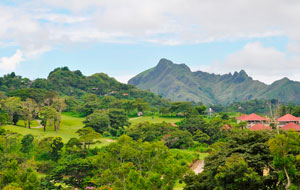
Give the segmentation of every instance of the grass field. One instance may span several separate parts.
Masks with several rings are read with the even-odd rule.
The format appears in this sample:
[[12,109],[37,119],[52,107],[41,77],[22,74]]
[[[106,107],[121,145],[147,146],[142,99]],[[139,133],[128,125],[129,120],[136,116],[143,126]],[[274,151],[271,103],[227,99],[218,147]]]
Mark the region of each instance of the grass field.
[[[62,137],[64,143],[68,142],[69,139],[73,137],[78,137],[78,135],[76,131],[84,126],[82,122],[85,118],[81,118],[64,115],[62,115],[62,120],[60,130],[56,132],[53,127],[54,126],[47,126],[46,132],[43,131],[43,128],[33,128],[29,129],[24,127],[24,122],[22,121],[18,122],[18,126],[10,125],[2,126],[5,128],[4,129],[19,133],[23,135],[30,134],[34,135],[36,138],[40,139],[46,137],[52,137],[57,136]],[[110,143],[110,140],[106,138],[100,138],[101,144],[97,144],[98,147],[104,146]],[[39,126],[38,122],[34,120],[32,127],[34,127]]]
[[[19,133],[23,135],[30,134],[34,135],[38,139],[46,137],[51,137],[58,136],[62,137],[64,143],[65,142],[66,143],[70,138],[74,137],[78,137],[76,131],[84,126],[85,125],[81,122],[86,119],[85,118],[75,117],[68,115],[63,114],[62,116],[62,120],[60,130],[56,132],[53,127],[54,126],[47,126],[46,132],[43,131],[43,128],[33,128],[29,129],[24,127],[24,122],[22,121],[18,121],[17,126],[11,125],[9,125],[3,126],[4,129]],[[131,118],[130,121],[132,124],[136,124],[136,123],[148,121],[152,123],[159,123],[164,121],[170,123],[174,123],[180,121],[180,119],[176,118],[166,118],[154,117],[154,119],[152,119],[152,117],[145,116],[143,117]],[[110,143],[112,139],[106,138],[102,138],[98,139],[103,143],[97,145],[98,147],[100,146],[104,146]],[[37,121],[33,121],[31,127],[36,127],[40,125]]]
[[144,117],[140,117],[130,118],[129,121],[133,124],[144,122],[157,123],[165,122],[170,123],[174,123],[178,122],[182,120],[182,118],[169,118],[154,116],[153,120],[152,117],[153,116],[142,116]]

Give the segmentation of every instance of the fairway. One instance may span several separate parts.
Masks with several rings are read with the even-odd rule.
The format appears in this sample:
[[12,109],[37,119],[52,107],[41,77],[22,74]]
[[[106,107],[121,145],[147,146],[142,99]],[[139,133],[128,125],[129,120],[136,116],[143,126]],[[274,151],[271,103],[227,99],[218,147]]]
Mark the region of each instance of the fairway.
[[167,122],[168,123],[174,123],[178,122],[182,120],[182,118],[170,118],[155,116],[154,115],[152,120],[152,116],[143,116],[141,117],[130,118],[129,121],[133,124],[144,122],[157,123]]
[[[29,134],[31,134],[35,136],[35,138],[39,139],[47,137],[53,137],[58,136],[62,138],[64,143],[67,143],[70,138],[74,137],[78,138],[78,133],[77,135],[76,131],[84,126],[82,122],[86,119],[84,118],[74,117],[62,114],[62,118],[60,130],[56,132],[53,127],[54,126],[47,126],[46,131],[45,133],[42,128],[33,128],[29,129],[24,127],[24,123],[25,122],[21,121],[18,122],[18,126],[10,125],[3,126],[4,129],[19,133],[20,134],[24,135]],[[130,123],[134,124],[142,122],[159,123],[163,122],[172,123],[178,122],[182,119],[180,118],[172,118],[154,117],[154,119],[153,120],[151,116],[144,116],[142,117],[130,118]],[[100,138],[101,144],[97,144],[98,147],[104,146],[112,142],[111,139],[107,138]],[[39,125],[37,121],[33,121],[32,123],[32,127],[38,127]]]
[[[4,129],[19,133],[23,135],[30,134],[34,135],[35,137],[39,139],[47,137],[53,137],[57,136],[61,137],[64,143],[67,143],[70,138],[74,137],[78,138],[78,133],[77,135],[76,131],[84,126],[85,125],[81,122],[86,118],[81,118],[63,115],[62,114],[62,118],[60,130],[56,132],[53,127],[54,126],[47,126],[46,131],[45,133],[42,128],[34,128],[28,129],[30,128],[25,128],[23,122],[18,122],[18,126],[10,125],[3,126]],[[108,139],[109,138],[100,138],[101,144],[96,145],[98,146],[102,146],[106,145],[110,143]],[[34,123],[33,127],[39,126],[38,125],[36,121],[32,122]]]

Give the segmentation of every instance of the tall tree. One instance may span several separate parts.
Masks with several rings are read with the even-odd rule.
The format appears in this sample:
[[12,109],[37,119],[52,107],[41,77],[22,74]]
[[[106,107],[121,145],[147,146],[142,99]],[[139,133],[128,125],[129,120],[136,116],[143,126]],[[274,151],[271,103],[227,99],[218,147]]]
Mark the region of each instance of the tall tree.
[[3,106],[6,111],[10,117],[10,122],[14,122],[15,125],[17,120],[13,118],[19,117],[19,116],[21,113],[21,99],[17,97],[10,97],[6,99],[3,102]]
[[84,120],[85,127],[89,127],[93,128],[96,132],[101,133],[106,132],[104,131],[109,131],[110,124],[110,120],[108,115],[102,112],[97,111],[92,114],[88,116],[87,117],[85,121]]
[[88,127],[87,128],[83,128],[76,131],[79,135],[79,140],[83,143],[84,147],[84,149],[90,150],[89,149],[91,144],[95,144],[96,143],[95,140],[99,139],[101,136],[101,134],[94,131],[92,128]]
[[57,99],[56,97],[53,101],[52,107],[55,108],[57,112],[58,112],[57,117],[54,124],[56,129],[59,130],[60,128],[61,119],[61,115],[63,111],[66,107],[65,99],[57,97]]
[[[42,121],[42,125],[44,126],[44,131],[46,131],[47,123],[50,121],[54,122],[57,118],[58,114],[56,110],[52,107],[48,106],[46,106],[42,108],[39,114],[39,118],[40,117]],[[57,129],[54,124],[55,130],[57,130]]]
[[273,138],[269,140],[269,144],[271,153],[274,155],[274,159],[273,164],[275,168],[279,170],[279,179],[282,180],[286,181],[285,190],[289,190],[293,180],[298,180],[300,179],[295,179],[296,173],[300,171],[296,171],[296,159],[297,155],[300,156],[300,149],[299,151],[300,141],[299,135],[297,132],[289,131],[289,132],[282,134],[278,134]]
[[22,102],[22,106],[23,110],[24,120],[27,121],[28,127],[29,128],[31,127],[31,123],[35,116],[36,117],[38,113],[38,106],[34,100],[28,98],[28,99],[25,100],[27,101]]

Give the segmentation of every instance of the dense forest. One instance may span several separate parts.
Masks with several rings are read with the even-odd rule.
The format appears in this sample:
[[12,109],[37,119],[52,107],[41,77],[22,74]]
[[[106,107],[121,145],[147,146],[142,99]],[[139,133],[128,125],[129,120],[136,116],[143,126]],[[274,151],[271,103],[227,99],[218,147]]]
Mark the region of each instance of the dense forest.
[[[0,78],[0,190],[80,189],[89,189],[108,190],[115,189],[132,190],[147,189],[151,190],[160,189],[168,190],[175,189],[196,190],[237,189],[300,189],[300,140],[298,132],[276,130],[276,125],[272,131],[250,131],[244,122],[238,123],[235,118],[243,113],[265,113],[271,110],[276,110],[280,116],[290,112],[299,117],[300,107],[296,105],[280,105],[277,100],[267,101],[252,100],[248,102],[231,104],[227,106],[209,106],[217,112],[209,112],[209,107],[201,103],[185,102],[172,102],[150,92],[139,90],[132,86],[120,83],[104,74],[97,74],[86,77],[79,71],[70,71],[67,67],[56,69],[50,73],[47,79],[37,79],[33,81],[16,75],[12,73]],[[204,166],[201,171],[194,168],[195,164],[204,160]]]

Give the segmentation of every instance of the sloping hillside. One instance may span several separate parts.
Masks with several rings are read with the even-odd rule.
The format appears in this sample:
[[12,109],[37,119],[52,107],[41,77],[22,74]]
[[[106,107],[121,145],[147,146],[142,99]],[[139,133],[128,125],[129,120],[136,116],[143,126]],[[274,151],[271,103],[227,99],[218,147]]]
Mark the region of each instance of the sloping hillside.
[[245,101],[253,99],[277,99],[283,102],[291,102],[300,103],[300,83],[285,78],[275,82],[271,85],[267,85],[259,81],[253,79],[243,70],[230,74],[218,75],[200,71],[192,72],[186,64],[175,64],[171,61],[166,59],[161,59],[156,67],[147,70],[130,79],[128,83],[145,90],[148,89],[153,92],[175,101],[189,101],[202,102],[208,104],[214,104],[218,103],[225,104],[238,101]]

